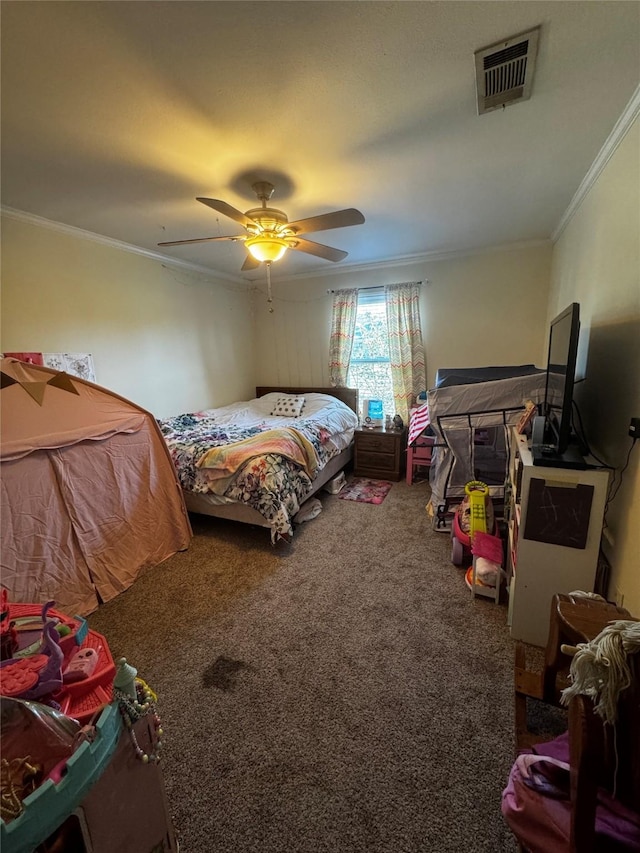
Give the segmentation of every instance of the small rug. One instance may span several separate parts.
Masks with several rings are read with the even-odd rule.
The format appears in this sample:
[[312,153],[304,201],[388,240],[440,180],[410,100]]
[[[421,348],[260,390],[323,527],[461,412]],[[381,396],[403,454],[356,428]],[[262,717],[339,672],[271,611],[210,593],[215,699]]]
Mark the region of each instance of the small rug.
[[355,478],[349,481],[339,494],[339,498],[346,500],[376,504],[381,504],[392,487],[393,483],[388,481],[376,480],[365,478]]

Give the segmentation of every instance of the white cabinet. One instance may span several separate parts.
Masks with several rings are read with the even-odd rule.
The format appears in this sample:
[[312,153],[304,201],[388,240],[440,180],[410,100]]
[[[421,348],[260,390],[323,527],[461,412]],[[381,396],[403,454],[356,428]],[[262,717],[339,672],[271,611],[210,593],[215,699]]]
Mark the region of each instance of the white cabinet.
[[595,583],[609,475],[606,469],[579,470],[559,467],[534,466],[526,436],[519,435],[514,429],[511,435],[508,485],[505,502],[508,524],[508,561],[509,601],[508,620],[513,638],[538,646],[545,646],[548,634],[551,599],[555,593],[567,593],[577,590],[593,592]]

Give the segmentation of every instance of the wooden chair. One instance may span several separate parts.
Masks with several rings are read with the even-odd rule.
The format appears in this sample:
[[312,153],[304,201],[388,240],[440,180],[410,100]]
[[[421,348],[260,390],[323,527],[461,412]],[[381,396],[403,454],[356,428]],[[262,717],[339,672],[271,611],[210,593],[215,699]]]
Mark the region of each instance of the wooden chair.
[[[632,684],[619,695],[616,727],[609,726],[595,713],[592,700],[582,694],[573,698],[568,711],[569,756],[571,797],[570,804],[570,844],[566,853],[596,853],[600,850],[595,831],[596,806],[598,790],[604,789],[623,805],[640,815],[640,652],[628,658],[632,677]],[[557,677],[563,666],[570,661],[570,650],[564,641],[568,640],[573,645],[593,639],[611,621],[634,619],[625,610],[606,603],[584,600],[578,603],[570,601],[568,596],[555,596],[552,606],[550,628],[544,668],[542,674],[526,671],[524,646],[519,643],[516,649],[516,744],[519,751],[545,739],[529,733],[526,716],[527,695],[555,705],[558,699]]]
[[606,724],[594,713],[592,700],[585,696],[578,696],[572,699],[569,708],[569,725],[571,792],[571,853],[594,853],[598,850],[595,829],[595,819],[598,788],[604,789],[623,805],[640,814],[640,653],[629,657],[633,684],[619,695],[618,717],[615,727]]
[[410,485],[417,479],[419,472],[428,477],[428,469],[431,467],[433,448],[436,439],[423,433],[415,440],[413,444],[407,447],[406,482]]
[[525,647],[520,641],[516,646],[514,679],[515,692],[516,750],[532,746],[540,738],[529,731],[527,721],[527,696],[551,704],[558,705],[561,689],[566,686],[571,656],[563,651],[563,647],[570,647],[593,640],[611,621],[628,620],[633,618],[627,610],[602,600],[572,595],[556,594],[551,600],[549,630],[542,673],[527,670]]
[[596,637],[610,621],[632,619],[631,614],[625,609],[608,602],[583,596],[557,594],[552,597],[548,640],[545,653],[542,693],[545,702],[557,702],[559,695],[557,684],[558,675],[569,668],[571,657],[562,651],[563,645],[573,646],[590,641]]

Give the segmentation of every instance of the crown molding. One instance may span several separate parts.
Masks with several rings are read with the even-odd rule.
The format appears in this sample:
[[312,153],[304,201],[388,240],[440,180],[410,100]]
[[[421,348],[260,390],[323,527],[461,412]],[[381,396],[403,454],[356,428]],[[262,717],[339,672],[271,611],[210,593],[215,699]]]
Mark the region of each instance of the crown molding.
[[44,218],[33,214],[1,205],[0,210],[3,215],[13,219],[42,227],[74,237],[91,241],[105,246],[141,256],[160,262],[165,265],[196,272],[210,279],[221,279],[238,284],[247,285],[246,279],[215,271],[203,266],[179,259],[172,258],[161,253],[143,248],[89,231]]
[[640,113],[640,84],[635,91],[626,107],[578,188],[552,235],[551,240],[555,243],[563,231],[602,172],[626,134],[629,130]]
[[[347,272],[354,273],[371,271],[425,263],[459,259],[465,257],[532,248],[551,245],[551,239],[540,239],[528,241],[522,241],[481,248],[471,248],[443,251],[435,251],[395,257],[384,261],[365,263],[340,264],[338,268],[323,270],[316,270],[305,273],[286,276],[277,275],[277,283],[283,283],[314,278],[343,275]],[[261,277],[256,277],[252,282],[261,281]]]

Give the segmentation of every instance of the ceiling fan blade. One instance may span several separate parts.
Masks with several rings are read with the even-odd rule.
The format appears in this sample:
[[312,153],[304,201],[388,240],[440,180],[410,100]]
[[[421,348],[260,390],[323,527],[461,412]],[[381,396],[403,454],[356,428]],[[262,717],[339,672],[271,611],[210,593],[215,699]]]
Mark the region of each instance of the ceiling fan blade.
[[247,253],[247,256],[241,268],[241,271],[246,271],[255,269],[260,266],[260,262],[256,259],[249,253]]
[[341,250],[296,237],[294,245],[292,240],[291,248],[310,254],[323,259],[335,262],[343,260],[349,254],[345,251]]
[[255,224],[253,220],[248,217],[243,213],[222,200],[212,199],[197,196],[196,200],[239,223],[245,227],[251,226]]
[[342,210],[288,223],[287,228],[292,230],[296,235],[301,234],[355,225],[362,224],[366,221],[361,212],[354,208],[350,208]]
[[243,241],[247,238],[243,235],[238,236],[220,236],[201,238],[188,239],[175,241],[163,242],[156,244],[159,246],[167,246],[216,241]]

